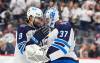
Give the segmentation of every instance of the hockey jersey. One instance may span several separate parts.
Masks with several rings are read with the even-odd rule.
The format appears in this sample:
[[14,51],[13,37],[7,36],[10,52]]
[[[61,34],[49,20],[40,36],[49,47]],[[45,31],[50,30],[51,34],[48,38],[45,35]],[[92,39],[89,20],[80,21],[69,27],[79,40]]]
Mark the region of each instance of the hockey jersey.
[[[29,26],[24,24],[23,25],[19,25],[17,29],[17,46],[21,53],[23,53],[24,50],[25,50],[26,45],[33,43],[29,41],[30,40],[30,37],[33,37],[29,35],[33,35],[32,31],[34,31],[35,30],[35,28]],[[30,34],[28,34],[29,32]],[[30,36],[30,37],[27,36]]]
[[[53,34],[52,32],[52,35],[56,35],[57,36],[52,38],[55,38],[51,44],[47,52],[47,56],[51,59],[51,61],[58,59],[58,58],[67,56],[70,52],[70,50],[74,50],[75,44],[74,37],[74,33],[70,23],[68,22],[63,22],[55,24],[56,32],[59,32],[55,34],[56,33]],[[50,39],[49,38],[49,40],[50,40]]]

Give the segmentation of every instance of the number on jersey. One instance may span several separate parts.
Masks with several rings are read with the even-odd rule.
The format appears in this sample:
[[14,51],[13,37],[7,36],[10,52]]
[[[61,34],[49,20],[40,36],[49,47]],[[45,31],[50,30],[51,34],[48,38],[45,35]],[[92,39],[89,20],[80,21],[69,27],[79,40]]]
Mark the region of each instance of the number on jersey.
[[59,37],[66,37],[68,33],[68,31],[60,31],[60,33]]

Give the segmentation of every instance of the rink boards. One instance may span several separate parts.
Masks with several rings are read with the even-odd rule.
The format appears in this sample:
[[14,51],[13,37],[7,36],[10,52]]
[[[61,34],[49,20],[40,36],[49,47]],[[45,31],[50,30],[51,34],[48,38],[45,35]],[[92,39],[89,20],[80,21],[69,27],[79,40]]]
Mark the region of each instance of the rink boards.
[[[15,59],[14,61],[15,57],[13,56],[0,56],[0,63],[15,63]],[[82,63],[100,63],[100,58],[98,59],[79,59],[79,62]]]

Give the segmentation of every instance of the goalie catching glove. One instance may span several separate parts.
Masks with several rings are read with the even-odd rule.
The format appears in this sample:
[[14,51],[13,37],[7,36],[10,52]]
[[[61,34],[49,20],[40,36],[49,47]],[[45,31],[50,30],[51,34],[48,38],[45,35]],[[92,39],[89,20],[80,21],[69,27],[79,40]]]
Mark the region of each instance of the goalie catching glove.
[[49,33],[49,27],[48,26],[44,26],[40,28],[36,31],[31,39],[32,42],[36,44],[40,44],[40,43]]

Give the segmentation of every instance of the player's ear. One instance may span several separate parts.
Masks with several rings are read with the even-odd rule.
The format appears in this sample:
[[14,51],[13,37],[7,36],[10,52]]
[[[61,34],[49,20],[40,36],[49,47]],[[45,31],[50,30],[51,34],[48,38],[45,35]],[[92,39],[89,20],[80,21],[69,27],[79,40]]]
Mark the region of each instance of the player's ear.
[[27,18],[25,19],[26,23],[29,23],[29,19]]
[[32,15],[30,15],[29,18],[29,20],[32,20]]
[[26,19],[26,21],[28,24],[31,19],[32,21],[32,15],[30,15],[29,18]]

